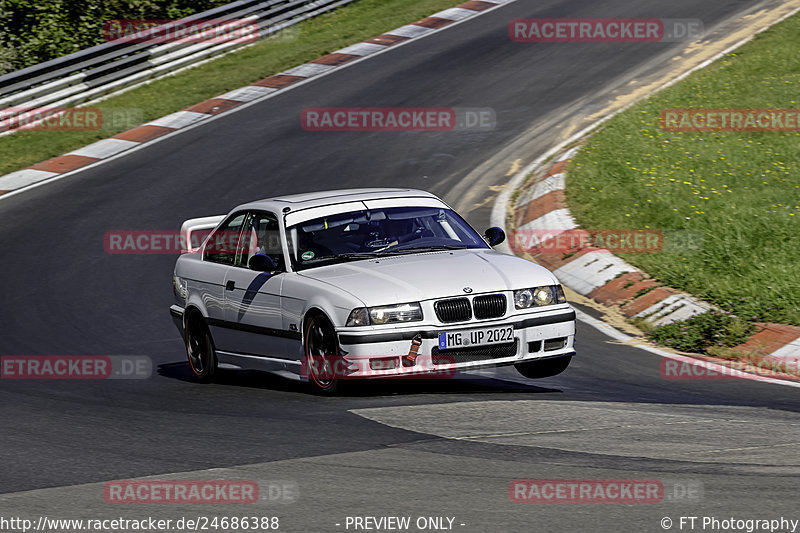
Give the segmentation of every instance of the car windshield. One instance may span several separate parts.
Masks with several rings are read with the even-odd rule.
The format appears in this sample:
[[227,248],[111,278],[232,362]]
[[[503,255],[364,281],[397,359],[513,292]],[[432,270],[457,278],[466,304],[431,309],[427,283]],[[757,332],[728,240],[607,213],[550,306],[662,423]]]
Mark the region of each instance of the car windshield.
[[417,253],[427,251],[473,248],[489,248],[486,242],[458,215],[450,209],[434,207],[394,207],[379,209],[361,210],[331,215],[302,222],[287,228],[287,237],[291,258],[295,269],[300,270],[341,262],[392,255]]

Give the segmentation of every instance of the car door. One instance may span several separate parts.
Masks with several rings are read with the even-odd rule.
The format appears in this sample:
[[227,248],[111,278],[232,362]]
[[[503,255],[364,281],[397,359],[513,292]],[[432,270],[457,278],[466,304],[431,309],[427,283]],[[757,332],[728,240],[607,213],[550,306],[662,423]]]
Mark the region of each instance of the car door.
[[[248,213],[233,266],[228,270],[225,281],[225,313],[232,343],[230,351],[245,355],[285,358],[287,354],[287,334],[284,330],[280,303],[281,287],[285,277],[285,267],[277,217],[272,213],[261,211]],[[267,255],[275,265],[267,271],[250,269],[251,261],[255,255]]]
[[225,326],[226,322],[225,301],[225,284],[228,272],[236,260],[236,251],[241,232],[247,217],[247,212],[239,212],[232,215],[217,228],[205,241],[202,252],[201,275],[196,276],[198,280],[190,282],[197,285],[192,289],[198,292],[206,310],[207,316],[206,320],[211,332],[217,350],[230,350],[231,342],[229,331]]

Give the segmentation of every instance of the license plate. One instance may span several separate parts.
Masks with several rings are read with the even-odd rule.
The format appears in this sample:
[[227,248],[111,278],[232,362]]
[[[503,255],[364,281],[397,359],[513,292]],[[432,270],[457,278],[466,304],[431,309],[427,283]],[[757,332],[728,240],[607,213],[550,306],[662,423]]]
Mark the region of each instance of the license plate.
[[443,350],[463,347],[510,343],[514,341],[514,330],[513,326],[496,327],[450,332],[439,332],[439,349]]

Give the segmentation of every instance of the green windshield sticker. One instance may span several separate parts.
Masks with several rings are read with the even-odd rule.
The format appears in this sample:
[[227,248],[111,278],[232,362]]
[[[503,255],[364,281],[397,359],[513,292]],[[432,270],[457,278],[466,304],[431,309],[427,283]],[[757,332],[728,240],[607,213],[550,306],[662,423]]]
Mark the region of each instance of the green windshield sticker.
[[315,254],[313,251],[305,251],[301,256],[302,259],[305,260],[310,260],[314,258]]

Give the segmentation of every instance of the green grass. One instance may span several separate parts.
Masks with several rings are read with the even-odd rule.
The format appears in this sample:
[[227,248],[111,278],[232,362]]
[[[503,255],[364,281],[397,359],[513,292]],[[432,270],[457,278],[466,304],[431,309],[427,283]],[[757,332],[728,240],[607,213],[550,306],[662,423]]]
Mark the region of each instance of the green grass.
[[755,330],[755,325],[740,317],[736,317],[728,312],[712,311],[694,316],[685,321],[654,327],[648,324],[646,320],[638,320],[637,326],[644,330],[646,337],[658,345],[666,346],[681,351],[687,352],[702,353],[711,349],[730,348],[743,344]]
[[[251,83],[354,43],[425,17],[437,11],[457,5],[464,0],[360,0],[352,4],[299,24],[286,32],[292,39],[276,39],[263,41],[251,47],[217,59],[199,67],[151,83],[106,100],[91,107],[140,109],[144,122],[169,114],[228,91]],[[102,139],[130,127],[80,132],[52,131],[26,131],[0,137],[0,175],[20,169]]]
[[677,249],[672,253],[628,254],[623,258],[667,285],[688,291],[748,320],[769,321],[800,325],[800,133],[696,133],[664,132],[659,127],[659,113],[666,108],[799,108],[800,94],[800,16],[793,16],[709,67],[610,120],[602,130],[591,137],[571,164],[566,191],[570,209],[582,227],[701,231],[704,241],[699,250]]

